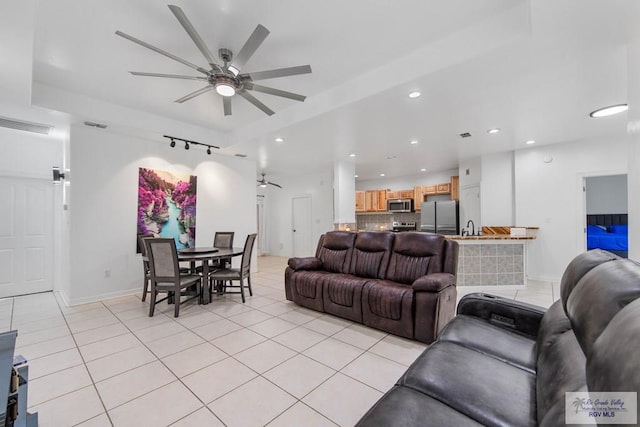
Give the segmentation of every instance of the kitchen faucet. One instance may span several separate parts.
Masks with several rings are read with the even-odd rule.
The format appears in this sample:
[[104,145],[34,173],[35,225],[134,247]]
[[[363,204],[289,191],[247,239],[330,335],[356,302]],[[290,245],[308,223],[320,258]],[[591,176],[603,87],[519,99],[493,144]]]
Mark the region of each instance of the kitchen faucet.
[[[472,219],[468,220],[466,228],[467,228],[467,235],[474,236],[475,236],[475,226],[472,220],[470,220]],[[469,224],[471,224],[471,232],[469,235]]]

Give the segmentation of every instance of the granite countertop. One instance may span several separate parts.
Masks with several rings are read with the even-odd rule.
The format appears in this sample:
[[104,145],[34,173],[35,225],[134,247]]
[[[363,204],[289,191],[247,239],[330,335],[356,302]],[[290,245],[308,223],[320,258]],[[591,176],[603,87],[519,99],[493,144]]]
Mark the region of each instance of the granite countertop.
[[504,235],[496,234],[491,235],[469,236],[450,235],[444,236],[448,239],[455,240],[533,240],[537,237],[533,236],[518,236],[514,237],[509,235],[503,234]]

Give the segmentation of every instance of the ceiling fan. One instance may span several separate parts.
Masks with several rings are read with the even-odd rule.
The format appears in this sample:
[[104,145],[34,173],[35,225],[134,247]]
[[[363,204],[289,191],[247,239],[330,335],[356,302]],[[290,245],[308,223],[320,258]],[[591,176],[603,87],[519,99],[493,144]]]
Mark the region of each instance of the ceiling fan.
[[266,180],[264,171],[263,173],[261,173],[262,178],[261,180],[257,180],[259,186],[266,189],[267,185],[272,185],[279,188],[282,188],[282,186],[280,185]]
[[303,102],[306,97],[298,94],[260,85],[254,84],[253,81],[296,75],[310,73],[312,68],[308,65],[283,68],[241,74],[240,72],[270,32],[263,25],[258,25],[235,57],[231,50],[224,48],[218,49],[218,55],[223,64],[217,63],[209,49],[180,7],[173,5],[167,5],[208,62],[207,68],[201,67],[168,52],[120,31],[116,31],[117,35],[183,64],[203,74],[205,76],[194,76],[141,72],[129,72],[133,75],[138,76],[193,80],[200,80],[208,84],[204,87],[177,99],[175,102],[182,103],[210,91],[214,90],[222,96],[224,116],[232,115],[231,97],[238,94],[270,117],[275,112],[269,108],[248,91],[256,91]]

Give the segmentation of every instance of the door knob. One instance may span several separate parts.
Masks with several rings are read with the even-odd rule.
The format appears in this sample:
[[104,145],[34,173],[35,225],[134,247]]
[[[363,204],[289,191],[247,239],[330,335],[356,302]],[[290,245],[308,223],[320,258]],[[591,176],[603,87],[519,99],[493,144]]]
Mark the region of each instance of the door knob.
[[293,228],[293,232],[296,232],[295,228],[294,230]]

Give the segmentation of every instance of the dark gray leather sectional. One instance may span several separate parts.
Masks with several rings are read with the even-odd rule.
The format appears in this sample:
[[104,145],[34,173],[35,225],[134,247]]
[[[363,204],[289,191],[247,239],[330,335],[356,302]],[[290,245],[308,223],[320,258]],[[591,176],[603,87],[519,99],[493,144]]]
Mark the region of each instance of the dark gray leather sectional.
[[348,319],[394,334],[428,343],[432,342],[443,327],[455,315],[458,244],[437,234],[414,232],[397,233],[385,232],[361,232],[331,231],[320,237],[315,258],[290,258],[285,274],[285,284],[286,298],[302,306]]
[[584,391],[640,391],[640,266],[632,261],[619,258],[605,251],[595,250],[577,256],[567,267],[561,282],[561,298],[545,311],[538,307],[503,298],[480,293],[465,296],[459,303],[456,317],[447,325],[438,338],[409,368],[396,384],[359,421],[358,426],[565,426],[565,392]]

